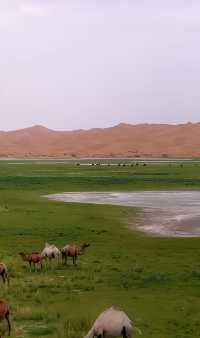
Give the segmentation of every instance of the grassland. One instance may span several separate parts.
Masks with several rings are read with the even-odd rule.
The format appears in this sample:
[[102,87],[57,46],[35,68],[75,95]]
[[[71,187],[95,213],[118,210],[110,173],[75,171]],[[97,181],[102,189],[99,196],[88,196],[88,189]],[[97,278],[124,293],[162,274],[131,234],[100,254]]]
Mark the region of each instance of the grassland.
[[[196,163],[171,163],[139,165],[113,166],[79,166],[67,163],[43,163],[30,161],[23,164],[19,162],[1,161],[0,169],[0,259],[8,264],[12,283],[9,289],[1,284],[0,297],[8,301],[12,309],[12,319],[14,327],[13,337],[82,338],[98,313],[114,303],[127,311],[141,330],[143,338],[200,338],[200,239],[157,238],[149,237],[137,232],[130,231],[127,227],[128,220],[134,220],[141,211],[133,208],[100,205],[68,204],[49,201],[41,196],[49,193],[65,191],[105,191],[120,190],[127,191],[145,189],[200,189],[200,165]],[[18,252],[25,251],[40,250],[46,241],[54,243],[60,247],[69,242],[90,242],[91,246],[85,256],[80,258],[77,269],[72,268],[71,261],[66,269],[63,265],[48,267],[42,272],[31,272],[18,256]]]

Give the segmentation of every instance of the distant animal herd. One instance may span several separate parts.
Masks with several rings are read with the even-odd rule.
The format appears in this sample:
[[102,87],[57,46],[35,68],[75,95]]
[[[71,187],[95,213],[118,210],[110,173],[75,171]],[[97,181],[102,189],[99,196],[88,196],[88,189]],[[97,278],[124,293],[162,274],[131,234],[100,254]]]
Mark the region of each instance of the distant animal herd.
[[[133,326],[132,322],[124,311],[121,310],[114,307],[111,307],[105,311],[100,314],[94,323],[91,329],[85,337],[86,338],[114,338],[116,337],[131,338],[133,334]],[[89,243],[84,243],[80,246],[73,244],[68,244],[64,246],[61,250],[54,245],[46,243],[44,248],[42,252],[34,251],[29,254],[22,252],[19,253],[23,261],[28,263],[31,271],[34,269],[34,271],[41,270],[44,268],[44,264],[48,264],[48,261],[51,265],[52,260],[57,260],[58,264],[61,261],[66,266],[68,257],[72,258],[73,264],[76,268],[78,256],[83,255],[85,251],[90,245]],[[11,332],[10,309],[9,305],[4,301],[0,301],[0,321],[6,320],[8,327],[8,335],[10,336]],[[0,262],[0,276],[2,277],[3,283],[9,286],[10,282],[8,270],[7,266],[4,262]],[[0,334],[0,338],[2,338],[1,333]]]

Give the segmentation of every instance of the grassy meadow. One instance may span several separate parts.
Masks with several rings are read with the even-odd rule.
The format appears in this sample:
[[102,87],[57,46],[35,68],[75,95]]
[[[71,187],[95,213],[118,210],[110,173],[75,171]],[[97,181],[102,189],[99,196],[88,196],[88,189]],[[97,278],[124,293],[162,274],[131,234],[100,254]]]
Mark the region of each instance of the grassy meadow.
[[[122,307],[134,321],[136,325],[142,332],[142,338],[200,338],[200,238],[165,238],[151,237],[129,229],[127,224],[133,221],[142,210],[127,207],[66,203],[49,201],[41,196],[51,193],[69,191],[130,191],[146,189],[200,189],[200,163],[190,162],[182,164],[177,162],[159,164],[151,163],[137,165],[129,161],[126,165],[104,166],[82,166],[69,162],[37,161],[0,161],[0,260],[5,262],[9,268],[11,283],[9,288],[0,283],[0,298],[10,302],[13,328],[12,337],[28,338],[32,337],[51,338],[83,338],[96,316],[107,307],[114,305]],[[29,252],[42,249],[46,241],[61,247],[70,242],[81,243],[86,241],[92,244],[84,256],[80,257],[77,268],[73,268],[70,258],[67,268],[60,265],[47,266],[42,272],[30,272],[28,265],[17,255],[21,251]],[[4,330],[3,324],[0,329]]]

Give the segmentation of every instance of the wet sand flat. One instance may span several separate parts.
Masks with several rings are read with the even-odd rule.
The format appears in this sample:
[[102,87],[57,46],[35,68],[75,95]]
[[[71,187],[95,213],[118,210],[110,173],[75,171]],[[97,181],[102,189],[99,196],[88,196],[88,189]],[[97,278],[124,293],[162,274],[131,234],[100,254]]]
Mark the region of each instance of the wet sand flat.
[[200,237],[200,191],[143,191],[141,192],[94,192],[66,193],[54,194],[45,196],[52,200],[65,202],[84,203],[107,204],[138,207],[143,208],[144,212],[132,226],[140,230],[154,235],[180,237]]

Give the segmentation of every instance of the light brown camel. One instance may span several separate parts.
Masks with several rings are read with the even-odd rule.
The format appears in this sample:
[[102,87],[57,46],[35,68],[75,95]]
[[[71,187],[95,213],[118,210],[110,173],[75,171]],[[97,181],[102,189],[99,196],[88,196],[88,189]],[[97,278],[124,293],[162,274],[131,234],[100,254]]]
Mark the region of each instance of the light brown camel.
[[[10,317],[10,310],[8,304],[1,300],[0,301],[0,321],[6,320],[8,325],[8,334],[10,337],[11,329],[11,325],[9,315]],[[2,338],[1,332],[0,334],[0,338]]]
[[3,280],[4,285],[5,284],[7,280],[7,284],[9,285],[9,279],[7,266],[4,264],[6,263],[0,262],[0,274]]
[[94,323],[91,329],[85,338],[95,338],[93,337],[102,338],[117,338],[115,337],[131,338],[133,333],[133,326],[132,322],[124,311],[119,310],[113,307],[111,307],[99,315],[95,322]]
[[43,267],[42,260],[44,259],[42,258],[40,253],[35,251],[30,254],[25,254],[24,252],[20,252],[19,254],[23,260],[24,261],[29,263],[30,269],[31,271],[32,265],[33,264],[35,271],[39,264],[41,271]]
[[63,261],[66,266],[67,262],[67,257],[72,257],[74,267],[75,266],[77,265],[77,259],[79,255],[83,255],[85,252],[86,248],[87,248],[91,245],[87,243],[84,243],[80,246],[78,246],[74,244],[70,244],[65,246],[61,251]]

